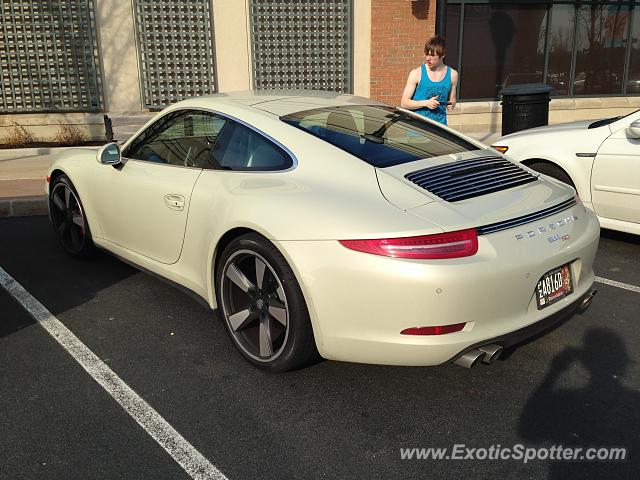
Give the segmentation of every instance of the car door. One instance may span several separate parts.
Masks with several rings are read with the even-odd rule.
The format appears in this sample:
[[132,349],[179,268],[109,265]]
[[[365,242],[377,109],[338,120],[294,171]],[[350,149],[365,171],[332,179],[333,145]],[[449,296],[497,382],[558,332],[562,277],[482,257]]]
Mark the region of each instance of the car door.
[[224,121],[207,113],[190,110],[171,112],[158,119],[127,146],[123,151],[123,164],[117,168],[102,169],[93,193],[103,235],[105,239],[129,250],[165,264],[175,263],[180,257],[193,188],[206,163],[213,161],[210,154]]
[[637,116],[626,117],[624,122],[617,122],[611,125],[615,128],[611,136],[604,141],[597,153],[592,172],[592,196],[594,209],[599,216],[627,222],[640,223],[640,139],[631,134],[628,129]]

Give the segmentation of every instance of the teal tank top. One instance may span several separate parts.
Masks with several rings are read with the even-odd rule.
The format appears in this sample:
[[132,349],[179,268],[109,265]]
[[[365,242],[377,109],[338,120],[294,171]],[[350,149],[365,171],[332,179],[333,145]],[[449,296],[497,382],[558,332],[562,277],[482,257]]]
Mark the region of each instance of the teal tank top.
[[437,122],[447,125],[446,110],[446,102],[448,101],[451,88],[451,68],[447,66],[447,70],[443,79],[438,82],[434,82],[429,79],[426,69],[425,64],[421,64],[421,77],[412,98],[414,100],[426,100],[438,95],[438,100],[442,104],[435,109],[421,108],[413,111],[417,113]]

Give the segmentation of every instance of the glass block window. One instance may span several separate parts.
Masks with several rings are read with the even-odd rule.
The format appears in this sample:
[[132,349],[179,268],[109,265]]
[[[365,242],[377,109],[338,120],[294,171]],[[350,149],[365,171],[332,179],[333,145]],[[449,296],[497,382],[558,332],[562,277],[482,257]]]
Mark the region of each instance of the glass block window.
[[100,110],[102,103],[101,78],[99,70],[98,47],[95,32],[94,4],[92,0],[58,1],[39,1],[1,0],[0,6],[0,111],[14,113],[72,111],[80,112]]
[[348,93],[352,91],[352,0],[289,0],[250,0],[250,12],[252,43],[253,83],[255,89],[286,89],[290,88],[324,90]]
[[141,85],[144,108],[158,109],[187,97],[213,93],[216,89],[214,61],[213,35],[209,0],[134,0],[137,45],[139,54]]

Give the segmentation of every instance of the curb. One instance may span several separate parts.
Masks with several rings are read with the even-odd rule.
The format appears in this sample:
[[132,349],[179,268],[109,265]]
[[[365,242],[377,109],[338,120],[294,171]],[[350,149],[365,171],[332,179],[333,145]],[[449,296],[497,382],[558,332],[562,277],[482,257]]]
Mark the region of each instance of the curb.
[[48,214],[48,203],[46,194],[41,196],[16,197],[12,198],[0,199],[0,218],[39,215],[43,215]]
[[0,158],[4,159],[9,158],[16,158],[35,156],[52,155],[64,151],[64,150],[81,148],[86,149],[98,150],[100,146],[90,146],[68,146],[46,147],[45,146],[39,147],[30,147],[10,149],[0,149]]

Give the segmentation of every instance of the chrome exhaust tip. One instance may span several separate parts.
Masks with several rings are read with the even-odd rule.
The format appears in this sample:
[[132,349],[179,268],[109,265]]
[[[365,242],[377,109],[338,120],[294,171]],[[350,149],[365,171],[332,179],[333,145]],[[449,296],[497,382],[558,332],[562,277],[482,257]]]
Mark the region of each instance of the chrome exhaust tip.
[[485,353],[477,349],[474,349],[467,352],[456,359],[452,362],[459,366],[469,369],[473,368],[485,355]]
[[500,356],[502,354],[503,348],[502,346],[495,344],[489,344],[477,348],[486,355],[482,359],[483,363],[490,364],[497,360]]
[[597,289],[592,289],[583,297],[579,305],[579,309],[582,311],[586,311],[590,306],[591,305],[594,298],[597,293]]

